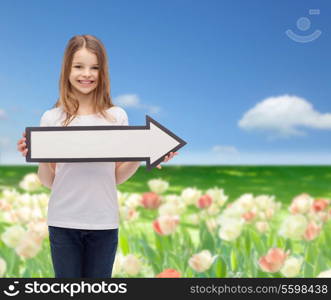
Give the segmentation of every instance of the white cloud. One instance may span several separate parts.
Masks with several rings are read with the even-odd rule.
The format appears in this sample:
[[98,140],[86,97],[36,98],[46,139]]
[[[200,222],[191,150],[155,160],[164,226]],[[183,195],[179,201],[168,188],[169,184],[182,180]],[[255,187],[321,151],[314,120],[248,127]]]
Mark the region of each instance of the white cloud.
[[125,95],[117,96],[114,100],[115,103],[124,107],[139,107],[140,105],[140,101],[137,95],[131,94],[123,94]]
[[152,114],[156,114],[160,112],[161,108],[157,106],[142,104],[138,96],[134,94],[124,94],[114,98],[114,103],[125,108],[129,108],[144,109],[148,111],[148,112]]
[[0,109],[0,121],[2,119],[6,119],[7,118],[6,113],[3,109]]
[[305,135],[304,131],[297,128],[302,127],[317,129],[331,130],[331,113],[321,113],[315,110],[311,103],[304,99],[296,96],[283,95],[276,97],[270,97],[258,103],[251,109],[247,111],[238,123],[239,127],[246,130],[259,130],[271,132],[275,137],[286,137],[298,135]]
[[239,151],[233,146],[228,146],[216,145],[212,147],[212,151],[217,153],[220,154],[239,154]]

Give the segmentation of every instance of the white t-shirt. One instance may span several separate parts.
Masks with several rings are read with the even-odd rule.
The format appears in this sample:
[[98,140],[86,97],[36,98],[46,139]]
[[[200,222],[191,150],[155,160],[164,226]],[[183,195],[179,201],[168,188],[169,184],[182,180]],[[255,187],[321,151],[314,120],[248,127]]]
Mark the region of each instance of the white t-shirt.
[[[51,226],[80,229],[111,229],[118,228],[119,224],[119,210],[118,206],[115,173],[115,162],[77,162],[73,163],[56,163],[55,176],[48,205],[47,224]],[[101,116],[95,114],[91,115],[81,115],[76,117],[68,126],[90,126],[113,125],[128,125],[128,118],[126,112],[121,107],[113,106],[106,111],[116,118],[116,122],[110,122]],[[41,116],[40,126],[63,126],[62,121],[66,118],[62,108],[58,107],[47,111]]]

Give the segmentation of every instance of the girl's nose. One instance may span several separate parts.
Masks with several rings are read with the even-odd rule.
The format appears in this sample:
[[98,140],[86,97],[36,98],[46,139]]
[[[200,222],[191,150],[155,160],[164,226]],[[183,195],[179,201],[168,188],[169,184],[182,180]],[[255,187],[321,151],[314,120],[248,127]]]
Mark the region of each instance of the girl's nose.
[[87,68],[83,70],[83,74],[86,75],[90,75],[90,70]]

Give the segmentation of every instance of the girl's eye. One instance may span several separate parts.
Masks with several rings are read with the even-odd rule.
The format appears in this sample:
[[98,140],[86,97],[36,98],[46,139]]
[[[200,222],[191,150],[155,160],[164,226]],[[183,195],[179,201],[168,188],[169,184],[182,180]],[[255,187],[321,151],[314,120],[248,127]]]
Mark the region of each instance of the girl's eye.
[[[80,68],[82,66],[75,66],[75,68]],[[99,67],[93,67],[93,69],[99,69]]]

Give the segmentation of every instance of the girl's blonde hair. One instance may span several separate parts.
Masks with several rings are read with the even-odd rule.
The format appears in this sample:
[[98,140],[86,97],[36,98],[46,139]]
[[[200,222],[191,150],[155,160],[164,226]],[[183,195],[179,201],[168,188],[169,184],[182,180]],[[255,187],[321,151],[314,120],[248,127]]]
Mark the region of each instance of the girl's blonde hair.
[[110,81],[108,69],[108,61],[105,48],[101,41],[94,36],[90,35],[74,35],[69,41],[66,47],[63,60],[59,84],[60,96],[54,107],[59,107],[60,105],[67,116],[61,125],[66,126],[77,116],[77,112],[79,107],[79,103],[72,91],[72,87],[69,80],[69,76],[71,71],[74,54],[79,50],[84,48],[97,56],[99,67],[98,83],[96,88],[93,92],[93,97],[92,104],[94,112],[101,115],[106,119],[112,122],[116,121],[113,116],[109,115],[104,111],[113,106],[110,90]]

